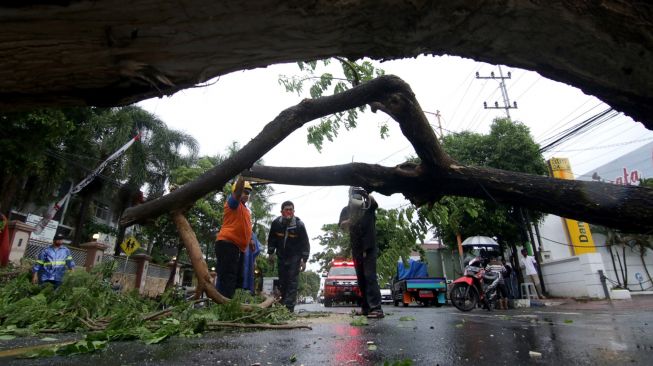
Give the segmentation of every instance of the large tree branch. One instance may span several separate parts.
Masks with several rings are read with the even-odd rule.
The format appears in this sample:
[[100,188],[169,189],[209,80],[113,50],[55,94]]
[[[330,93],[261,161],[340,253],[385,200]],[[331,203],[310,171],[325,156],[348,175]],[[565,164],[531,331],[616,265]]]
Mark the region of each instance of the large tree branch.
[[574,219],[631,231],[645,232],[653,230],[653,189],[596,182],[555,179],[534,175],[490,168],[454,166],[436,171],[424,169],[422,165],[407,163],[392,168],[360,163],[353,163],[344,165],[306,168],[255,166],[243,175],[253,178],[265,179],[283,184],[317,186],[350,185],[360,186],[386,195],[401,193],[414,204],[419,205],[435,202],[444,195],[466,196],[521,206]]
[[624,187],[600,183],[560,180],[488,168],[459,166],[442,149],[408,85],[395,76],[384,76],[336,95],[305,101],[284,111],[264,128],[256,137],[230,158],[195,180],[165,196],[127,210],[123,215],[122,224],[129,224],[182,208],[225,184],[227,180],[246,169],[292,132],[307,122],[319,117],[365,104],[369,104],[386,112],[398,122],[403,133],[414,147],[421,161],[420,165],[407,163],[394,168],[386,168],[377,165],[355,164],[338,167],[306,168],[299,170],[288,168],[274,172],[274,168],[254,167],[248,174],[254,177],[301,185],[361,185],[384,194],[401,192],[416,205],[435,202],[444,195],[468,196],[515,204],[547,212],[626,230],[646,231],[653,229],[653,190],[636,187]]
[[[267,124],[259,134],[236,153],[219,165],[208,171],[195,180],[166,195],[138,206],[131,207],[124,212],[121,221],[121,225],[129,225],[173,211],[178,210],[197,200],[207,194],[222,187],[227,181],[252,165],[291,133],[309,121],[341,111],[372,103],[383,106],[399,117],[406,134],[416,148],[421,158],[434,164],[438,164],[438,158],[449,162],[441,151],[432,131],[425,130],[418,119],[409,119],[407,113],[417,115],[414,111],[408,113],[405,105],[420,109],[409,86],[398,77],[389,75],[375,79],[339,94],[313,99],[305,99],[297,105],[284,110],[274,120]],[[433,137],[428,137],[429,132]]]

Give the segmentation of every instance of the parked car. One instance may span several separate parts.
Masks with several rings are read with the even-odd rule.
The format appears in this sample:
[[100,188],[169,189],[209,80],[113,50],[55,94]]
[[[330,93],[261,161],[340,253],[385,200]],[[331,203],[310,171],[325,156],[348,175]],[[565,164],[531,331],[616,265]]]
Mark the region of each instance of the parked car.
[[384,288],[380,290],[381,294],[381,300],[382,304],[392,304],[393,302],[392,294],[392,290],[387,288]]

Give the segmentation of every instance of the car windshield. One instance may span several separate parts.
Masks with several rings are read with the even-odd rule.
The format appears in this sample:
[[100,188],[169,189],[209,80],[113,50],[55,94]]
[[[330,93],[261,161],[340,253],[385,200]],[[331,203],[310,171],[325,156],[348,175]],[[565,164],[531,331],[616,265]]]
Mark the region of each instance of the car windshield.
[[356,275],[354,267],[346,267],[342,266],[344,267],[332,267],[330,271],[329,272],[329,276],[354,276]]

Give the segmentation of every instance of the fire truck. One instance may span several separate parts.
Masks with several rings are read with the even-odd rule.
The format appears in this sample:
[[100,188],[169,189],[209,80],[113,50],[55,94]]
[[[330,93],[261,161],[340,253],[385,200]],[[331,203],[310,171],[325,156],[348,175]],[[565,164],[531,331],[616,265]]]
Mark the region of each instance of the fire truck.
[[333,262],[325,280],[324,289],[324,307],[331,307],[335,303],[351,303],[356,305],[360,305],[362,300],[362,295],[358,285],[354,264],[352,260],[340,259],[333,260]]

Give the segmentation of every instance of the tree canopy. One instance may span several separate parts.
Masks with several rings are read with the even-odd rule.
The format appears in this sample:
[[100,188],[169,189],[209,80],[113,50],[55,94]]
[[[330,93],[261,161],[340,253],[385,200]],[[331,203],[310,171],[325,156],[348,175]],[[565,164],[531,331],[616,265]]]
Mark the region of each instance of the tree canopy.
[[[530,135],[528,127],[521,123],[502,118],[494,119],[488,135],[470,132],[464,132],[445,136],[442,142],[445,150],[458,162],[474,166],[490,167],[511,171],[542,175],[546,173],[547,168],[538,146]],[[495,236],[505,243],[514,243],[521,242],[520,218],[517,206],[500,204],[489,197],[485,200],[473,199],[465,197],[444,197],[432,206],[420,208],[419,212],[421,217],[437,229],[438,233],[445,243],[455,246],[458,234],[463,238],[476,235]],[[541,215],[533,215],[533,220],[538,220]]]

